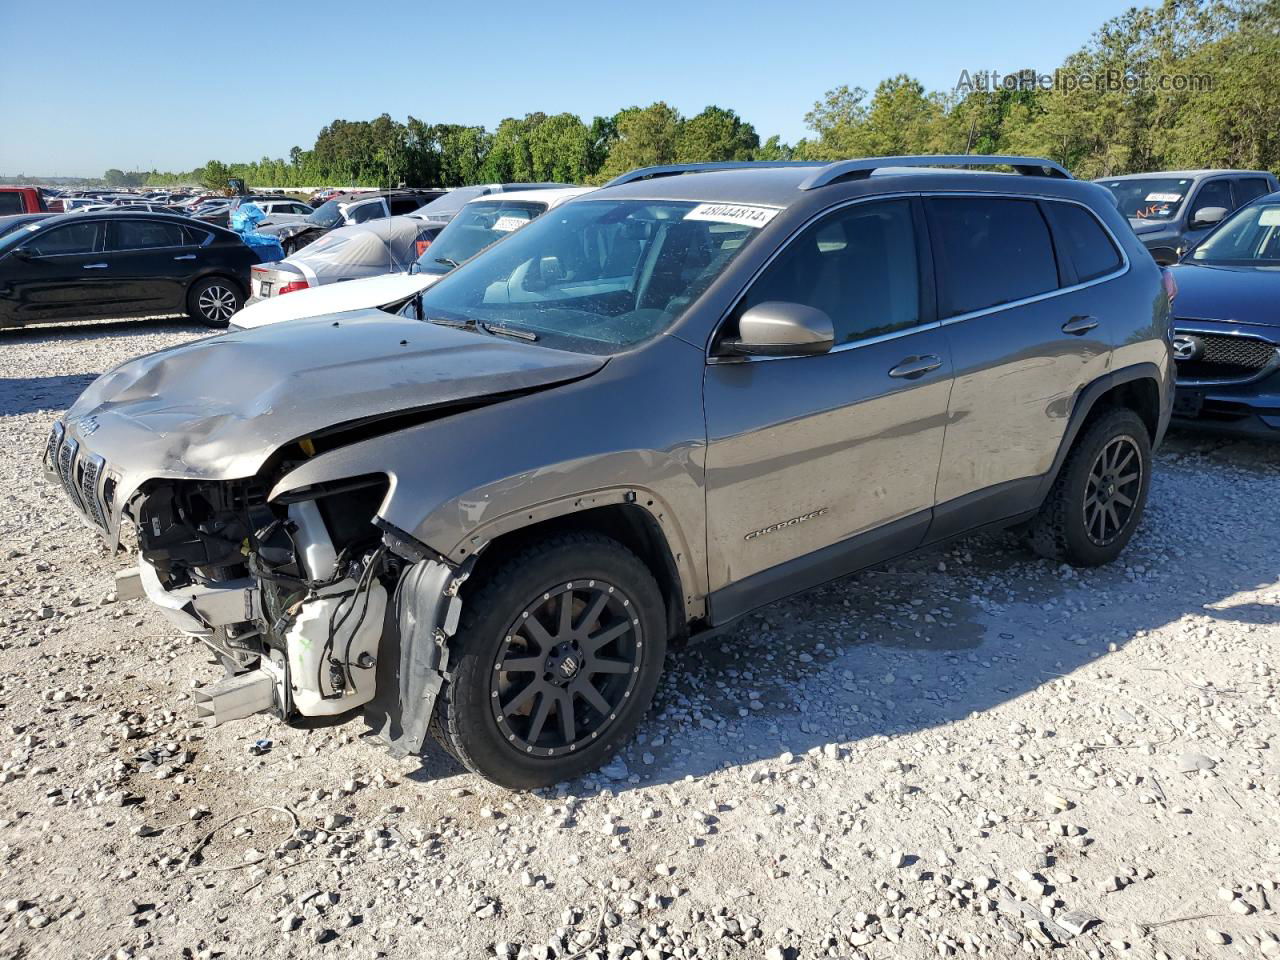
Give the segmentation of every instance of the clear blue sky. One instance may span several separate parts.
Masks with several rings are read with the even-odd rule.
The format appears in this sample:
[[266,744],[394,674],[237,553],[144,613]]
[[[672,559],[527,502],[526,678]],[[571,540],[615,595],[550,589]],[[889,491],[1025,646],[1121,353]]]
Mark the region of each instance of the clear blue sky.
[[711,103],[737,110],[765,138],[776,133],[791,142],[806,134],[802,117],[823,92],[842,83],[872,89],[882,78],[905,70],[931,89],[951,89],[963,68],[1052,70],[1106,20],[1130,6],[1120,0],[1078,0],[1046,17],[1044,5],[1000,0],[898,0],[890,2],[779,0],[700,0],[487,2],[253,2],[226,0],[197,4],[132,0],[123,4],[62,0],[49,5],[0,0],[0,33],[9,38],[0,61],[0,172],[95,177],[108,168],[186,170],[212,159],[231,161],[284,156],[294,144],[309,148],[319,128],[335,118],[366,119],[387,111],[394,117],[495,126],[503,117],[535,111],[610,114],[625,106],[665,100],[688,115]]

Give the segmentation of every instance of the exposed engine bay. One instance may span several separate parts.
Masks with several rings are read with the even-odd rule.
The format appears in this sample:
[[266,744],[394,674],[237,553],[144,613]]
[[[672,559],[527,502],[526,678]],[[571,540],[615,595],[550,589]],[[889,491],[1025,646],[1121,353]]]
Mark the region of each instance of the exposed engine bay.
[[201,637],[218,655],[231,674],[225,682],[197,691],[197,714],[214,725],[268,708],[287,719],[332,716],[369,703],[376,691],[376,669],[389,599],[408,562],[383,545],[381,531],[370,522],[386,491],[387,478],[374,476],[288,503],[267,504],[265,487],[257,481],[160,480],[147,484],[131,499],[128,512],[137,519],[140,588],[185,632]]

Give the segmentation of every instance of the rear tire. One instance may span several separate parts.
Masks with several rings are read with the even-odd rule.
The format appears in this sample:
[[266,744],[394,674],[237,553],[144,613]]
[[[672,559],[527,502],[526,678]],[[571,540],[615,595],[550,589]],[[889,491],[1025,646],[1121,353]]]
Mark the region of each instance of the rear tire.
[[612,539],[594,534],[567,534],[533,544],[501,563],[464,602],[460,626],[454,639],[454,667],[437,700],[432,732],[447,751],[472,771],[506,788],[533,789],[576,778],[604,764],[630,737],[651,703],[663,666],[667,641],[665,608],[655,577],[635,555]]
[[1111,562],[1124,550],[1141,520],[1150,484],[1151,464],[1150,440],[1145,423],[1132,409],[1117,409],[1104,414],[1087,426],[1070,451],[1038,515],[1030,522],[1029,544],[1040,556],[1081,566],[1096,566]]
[[237,283],[222,277],[207,277],[196,282],[188,292],[187,301],[187,312],[190,317],[208,327],[218,329],[226,327],[232,317],[243,305],[244,296]]

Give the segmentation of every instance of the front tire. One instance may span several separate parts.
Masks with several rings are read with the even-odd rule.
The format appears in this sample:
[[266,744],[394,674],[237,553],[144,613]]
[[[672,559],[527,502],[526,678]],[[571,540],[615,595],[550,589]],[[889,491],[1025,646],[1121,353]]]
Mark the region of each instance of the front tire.
[[187,312],[191,318],[211,328],[219,329],[227,326],[231,318],[243,305],[243,294],[236,283],[221,277],[208,277],[196,282],[188,292],[187,303]]
[[665,608],[652,572],[632,553],[613,539],[593,534],[569,534],[533,544],[501,563],[464,602],[462,619],[454,640],[455,666],[437,700],[433,732],[444,747],[472,771],[506,788],[533,789],[572,779],[603,765],[630,737],[652,701],[663,666],[667,636]]
[[1151,470],[1151,447],[1146,425],[1132,409],[1117,409],[1104,414],[1087,426],[1068,455],[1044,503],[1029,530],[1031,547],[1041,556],[1082,566],[1097,566],[1111,562],[1124,550],[1140,522],[1149,490]]

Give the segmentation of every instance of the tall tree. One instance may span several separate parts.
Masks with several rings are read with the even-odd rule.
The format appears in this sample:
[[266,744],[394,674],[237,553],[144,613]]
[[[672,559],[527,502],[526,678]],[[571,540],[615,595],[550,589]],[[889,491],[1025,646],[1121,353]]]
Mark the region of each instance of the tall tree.
[[751,124],[744,122],[734,111],[715,106],[709,106],[700,113],[680,123],[676,145],[676,162],[750,161],[760,144],[759,137]]

